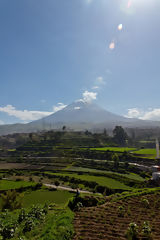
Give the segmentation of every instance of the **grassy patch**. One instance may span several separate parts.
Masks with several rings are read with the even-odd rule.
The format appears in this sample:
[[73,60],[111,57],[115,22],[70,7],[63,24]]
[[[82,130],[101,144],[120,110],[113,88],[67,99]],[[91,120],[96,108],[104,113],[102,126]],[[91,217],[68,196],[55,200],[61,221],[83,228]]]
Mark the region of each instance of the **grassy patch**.
[[107,151],[120,152],[124,152],[124,151],[128,152],[136,150],[135,148],[131,148],[123,147],[125,148],[121,147],[103,147],[101,148],[90,148],[90,150],[103,151]]
[[134,151],[135,154],[150,155],[152,155],[156,156],[156,149],[141,149],[137,151]]
[[72,211],[68,209],[64,210],[61,210],[57,211],[57,213],[53,215],[49,215],[46,223],[42,230],[41,234],[35,238],[31,238],[31,240],[68,240],[72,239],[73,233],[73,227],[72,223],[73,221],[74,215]]
[[3,190],[16,189],[23,187],[27,187],[36,185],[37,184],[32,182],[18,181],[2,180],[0,180],[0,190]]
[[68,199],[72,197],[74,194],[67,191],[55,190],[57,191],[40,190],[36,191],[34,191],[26,193],[24,196],[24,201],[23,199],[24,205],[24,207],[27,207],[32,205],[33,204],[44,204],[46,202],[54,202],[52,203],[63,205],[67,203]]

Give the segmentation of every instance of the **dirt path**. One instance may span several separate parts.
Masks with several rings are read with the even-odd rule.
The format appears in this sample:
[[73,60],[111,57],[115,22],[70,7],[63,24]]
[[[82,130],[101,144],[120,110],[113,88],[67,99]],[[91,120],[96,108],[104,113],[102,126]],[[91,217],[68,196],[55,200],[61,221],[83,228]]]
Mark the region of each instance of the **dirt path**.
[[[70,187],[62,186],[57,186],[53,184],[42,184],[45,185],[47,187],[59,189],[68,191],[77,192],[77,190]],[[83,190],[79,190],[80,193],[93,194],[93,192],[91,192]]]

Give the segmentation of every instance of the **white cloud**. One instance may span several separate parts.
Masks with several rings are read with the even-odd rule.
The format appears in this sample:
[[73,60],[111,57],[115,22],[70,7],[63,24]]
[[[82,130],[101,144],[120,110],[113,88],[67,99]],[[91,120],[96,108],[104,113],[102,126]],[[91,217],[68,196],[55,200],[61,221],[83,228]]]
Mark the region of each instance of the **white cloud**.
[[[25,123],[31,121],[37,120],[50,115],[58,111],[63,109],[63,108],[67,106],[62,103],[58,103],[57,106],[53,106],[53,110],[52,112],[42,111],[37,111],[21,110],[17,110],[14,106],[10,105],[7,105],[3,107],[0,107],[0,112],[6,113],[10,116],[13,116],[25,122]],[[4,124],[4,122],[0,120],[0,124]]]
[[5,124],[1,119],[0,121],[0,125],[1,125]]
[[82,108],[80,107],[74,107],[75,110],[80,110]]
[[90,103],[94,100],[96,100],[97,96],[97,93],[93,92],[86,91],[81,95],[83,95],[83,99],[81,99],[85,102]]
[[61,110],[67,106],[68,105],[66,105],[62,103],[58,103],[57,106],[53,106],[53,112],[56,112]]
[[160,108],[157,108],[153,109],[149,108],[149,109],[145,111],[137,108],[130,108],[132,109],[128,109],[128,113],[127,113],[126,117],[133,118],[138,118],[144,120],[151,120],[160,121]]
[[0,107],[0,112],[2,112],[6,113],[10,116],[13,116],[20,119],[20,120],[27,121],[31,121],[36,120],[49,115],[53,113],[52,112],[48,112],[36,111],[20,110],[17,110],[14,106],[10,105],[8,105],[4,107]]
[[127,113],[126,117],[131,118],[139,118],[141,114],[140,110],[136,108],[130,108],[132,109],[128,109],[128,113]]

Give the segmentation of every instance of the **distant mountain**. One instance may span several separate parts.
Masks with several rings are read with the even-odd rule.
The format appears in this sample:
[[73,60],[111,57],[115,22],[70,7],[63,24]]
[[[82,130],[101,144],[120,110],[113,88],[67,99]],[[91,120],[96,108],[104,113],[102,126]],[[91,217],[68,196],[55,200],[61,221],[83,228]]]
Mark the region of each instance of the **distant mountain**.
[[100,123],[104,122],[123,121],[127,121],[127,118],[120,116],[117,115],[107,111],[99,106],[95,104],[91,103],[86,103],[82,101],[78,101],[69,105],[60,111],[56,112],[51,115],[37,121],[34,122],[38,123],[44,121],[47,123],[53,122],[55,123],[59,122],[70,123]]
[[113,128],[117,125],[120,125],[124,127],[128,127],[132,128],[139,127],[143,128],[152,127],[156,127],[160,126],[160,122],[150,121],[146,121],[137,119],[129,118],[114,114],[102,108],[96,104],[92,103],[87,103],[81,100],[74,102],[63,109],[39,120],[34,121],[27,124],[22,124],[6,125],[0,126],[0,135],[18,132],[32,132],[41,130],[58,129],[65,125],[68,128],[76,130],[84,130],[88,129],[88,130],[109,128]]

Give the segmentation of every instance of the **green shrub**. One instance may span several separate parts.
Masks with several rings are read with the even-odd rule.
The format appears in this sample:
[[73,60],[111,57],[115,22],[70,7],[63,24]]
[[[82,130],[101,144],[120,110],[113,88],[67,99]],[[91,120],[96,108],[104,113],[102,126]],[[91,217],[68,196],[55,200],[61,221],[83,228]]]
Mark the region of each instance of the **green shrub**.
[[[99,202],[99,199],[93,196],[87,196],[81,197],[83,196],[77,196],[73,197],[73,198],[69,200],[68,206],[72,211],[76,211],[78,207],[79,206],[81,205],[82,208],[82,206],[85,207],[97,206]],[[80,205],[78,205],[79,204],[80,202]]]
[[123,206],[119,206],[118,209],[118,216],[120,217],[124,217],[125,211],[124,207]]
[[145,208],[149,207],[149,203],[148,199],[145,199],[145,198],[141,200],[142,203]]
[[145,239],[150,240],[152,239],[151,228],[148,222],[144,222],[142,230],[142,235],[143,237],[144,235]]
[[23,195],[18,193],[14,190],[8,190],[6,193],[2,194],[1,193],[2,203],[2,210],[7,209],[12,210],[17,209],[22,207],[22,205]]
[[126,236],[128,240],[138,240],[139,239],[138,236],[139,235],[138,232],[138,228],[137,224],[133,222],[134,223],[130,223],[127,231]]

